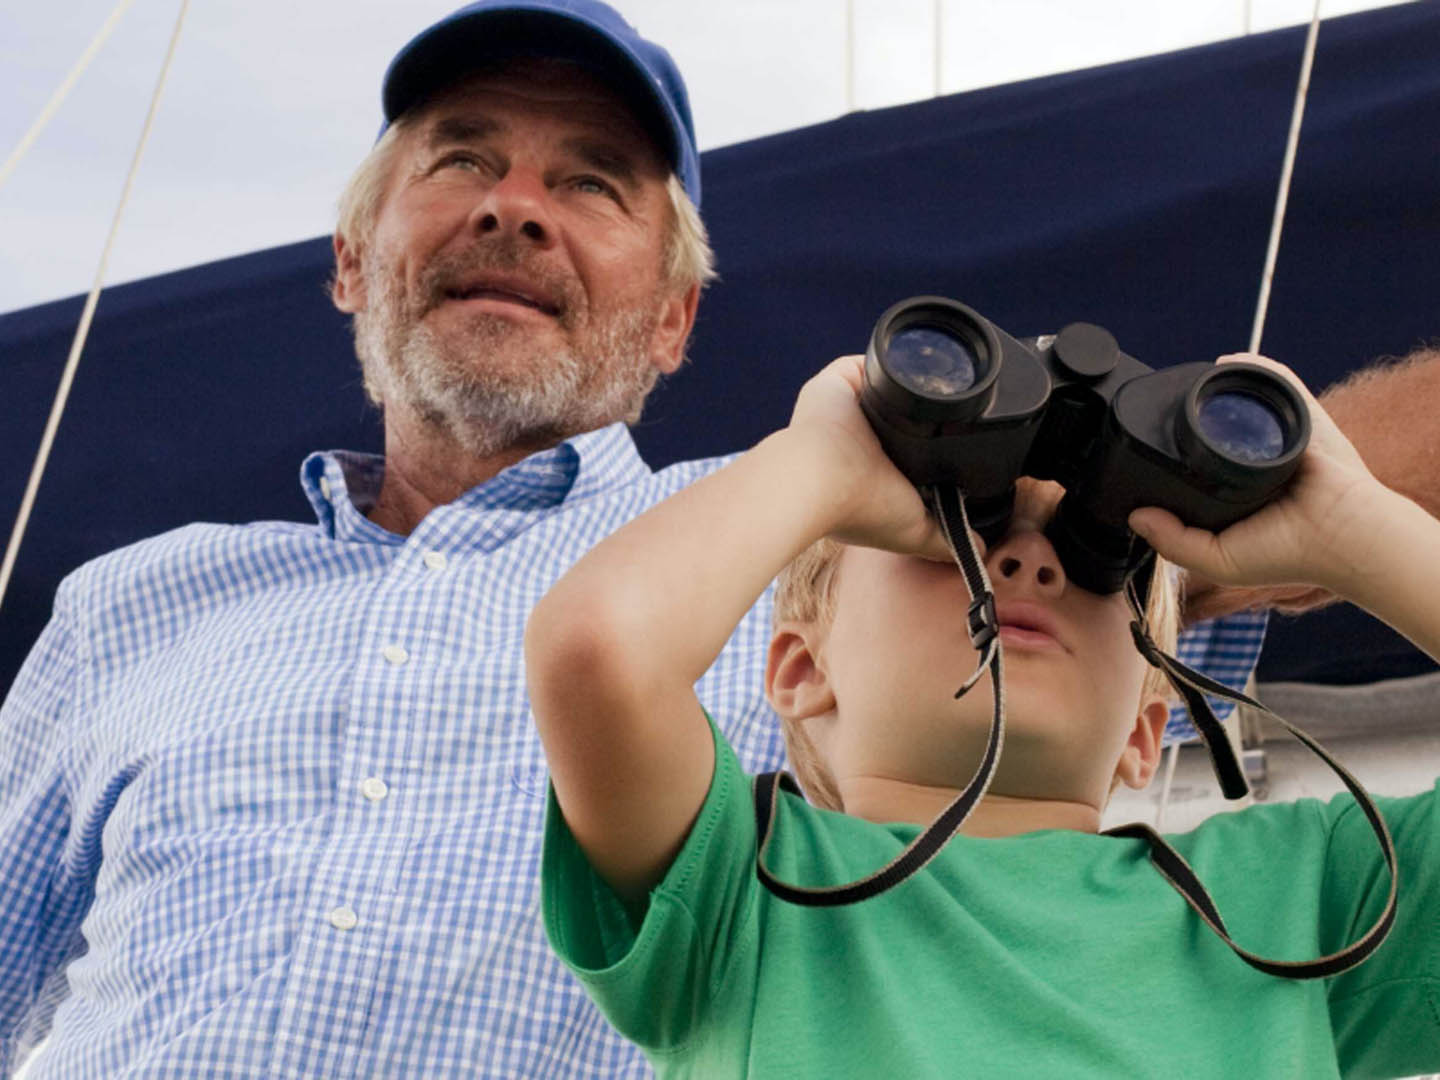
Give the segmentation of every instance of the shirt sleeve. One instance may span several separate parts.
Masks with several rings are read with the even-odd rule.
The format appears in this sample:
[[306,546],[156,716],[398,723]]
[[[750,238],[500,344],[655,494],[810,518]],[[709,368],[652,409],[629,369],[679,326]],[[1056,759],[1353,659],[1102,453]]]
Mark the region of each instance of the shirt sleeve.
[[[1329,1001],[1338,1059],[1345,1077],[1393,1077],[1440,1071],[1440,815],[1440,787],[1406,799],[1376,798],[1397,847],[1399,874],[1396,920],[1388,938],[1365,963],[1329,981]],[[1326,861],[1326,892],[1321,914],[1322,944],[1327,952],[1344,946],[1370,927],[1382,910],[1389,886],[1389,876],[1368,819],[1348,795],[1329,803],[1333,821]]]
[[663,879],[653,890],[640,928],[633,929],[618,898],[591,867],[565,823],[551,788],[548,804],[542,858],[542,904],[545,927],[554,950],[579,979],[614,1028],[644,1049],[660,1053],[676,1050],[694,1038],[704,1022],[706,1010],[739,955],[758,949],[753,922],[757,882],[753,872],[755,829],[749,782],[732,749],[711,722],[716,765],[708,795],[680,852]]
[[[79,927],[93,895],[94,869],[77,857],[70,827],[72,805],[64,769],[64,749],[79,666],[78,649],[60,600],[56,612],[21,669],[0,711],[0,1076],[7,1075],[48,1033],[53,1012],[66,993],[64,964],[84,949]],[[98,855],[98,838],[90,847]]]

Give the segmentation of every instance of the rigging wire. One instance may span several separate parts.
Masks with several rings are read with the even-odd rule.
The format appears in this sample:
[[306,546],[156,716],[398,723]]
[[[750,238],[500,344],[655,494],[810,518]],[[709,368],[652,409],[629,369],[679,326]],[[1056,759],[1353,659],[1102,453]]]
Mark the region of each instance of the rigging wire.
[[[1259,353],[1277,256],[1309,85],[1318,33],[1322,0],[1315,0],[1312,16],[1303,53],[1300,72],[1277,193],[1265,263],[1263,268],[1248,352]],[[1170,747],[1156,820],[1157,831],[1163,826],[1179,749],[1178,741]],[[1250,10],[1247,5],[1247,26]]]
[[1278,186],[1271,230],[1248,351],[1253,354],[1259,352],[1291,180],[1308,90],[1320,20],[1321,0],[1316,0],[1305,45],[1280,180]]
[[933,45],[933,97],[943,96],[944,59],[944,0],[934,0],[932,19]]
[[0,167],[0,187],[2,187],[52,118],[134,1],[129,0],[120,1],[79,59],[43,108],[35,121]]
[[845,72],[846,113],[855,112],[855,69],[856,65],[855,48],[855,0],[847,0],[846,11]]
[[92,286],[86,300],[72,345],[29,478],[13,530],[0,567],[0,605],[2,605],[39,487],[91,324],[113,245],[151,129],[190,1],[181,0],[180,8],[136,147],[109,230]]

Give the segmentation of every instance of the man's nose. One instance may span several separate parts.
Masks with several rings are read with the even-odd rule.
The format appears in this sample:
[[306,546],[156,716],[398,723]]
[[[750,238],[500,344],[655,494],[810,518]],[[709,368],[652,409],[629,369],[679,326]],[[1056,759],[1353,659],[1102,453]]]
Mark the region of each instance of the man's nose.
[[551,195],[542,177],[530,170],[513,167],[487,191],[472,213],[472,226],[478,234],[505,234],[528,240],[537,246],[548,247],[554,242],[556,232],[551,203]]
[[1011,588],[1027,590],[1046,595],[1057,595],[1065,589],[1066,577],[1055,549],[1042,532],[1027,529],[1009,534],[986,554],[986,568],[994,583],[997,579],[1006,581]]

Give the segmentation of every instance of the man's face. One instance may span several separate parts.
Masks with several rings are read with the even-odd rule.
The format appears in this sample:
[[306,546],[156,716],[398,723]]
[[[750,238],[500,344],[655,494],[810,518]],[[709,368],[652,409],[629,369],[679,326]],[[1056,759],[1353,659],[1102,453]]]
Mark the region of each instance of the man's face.
[[[1132,644],[1124,594],[1103,596],[1080,589],[1068,580],[1043,530],[1062,492],[1056,484],[1021,481],[1011,531],[984,556],[997,604],[1005,650],[1006,744],[990,791],[1004,795],[1105,805],[1114,771],[1139,714],[1146,667]],[[821,659],[838,708],[823,754],[835,775],[878,775],[941,787],[963,787],[979,760],[994,709],[987,677],[958,702],[952,695],[973,669],[976,657],[967,632],[968,590],[956,566],[864,548],[845,548],[837,569],[834,619],[821,644]]]
[[401,408],[479,457],[509,448],[547,445],[573,434],[636,416],[656,376],[679,366],[698,289],[678,290],[662,280],[662,263],[671,210],[664,186],[668,172],[653,145],[615,95],[575,68],[543,62],[470,79],[439,96],[403,132],[372,238],[364,251],[338,245],[337,297],[356,314],[357,345],[369,384],[390,412]]

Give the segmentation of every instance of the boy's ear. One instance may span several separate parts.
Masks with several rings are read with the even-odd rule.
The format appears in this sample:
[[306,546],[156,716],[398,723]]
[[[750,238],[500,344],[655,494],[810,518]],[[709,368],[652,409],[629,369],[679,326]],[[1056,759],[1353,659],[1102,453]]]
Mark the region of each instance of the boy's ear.
[[1115,770],[1114,780],[1139,791],[1148,785],[1159,765],[1163,748],[1163,736],[1170,709],[1167,700],[1159,694],[1150,694],[1144,698],[1132,729]]
[[789,720],[802,720],[835,710],[835,699],[824,670],[816,659],[819,636],[814,627],[799,623],[787,623],[777,627],[769,646],[765,679],[766,698],[777,713]]

